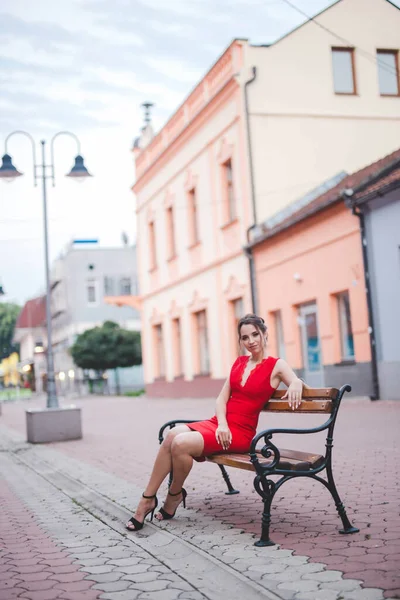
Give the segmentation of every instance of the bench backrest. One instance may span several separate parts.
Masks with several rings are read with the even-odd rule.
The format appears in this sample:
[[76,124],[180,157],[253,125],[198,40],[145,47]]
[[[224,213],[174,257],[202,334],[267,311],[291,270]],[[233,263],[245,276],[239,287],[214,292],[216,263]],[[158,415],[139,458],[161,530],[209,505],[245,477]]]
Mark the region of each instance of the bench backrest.
[[[303,391],[302,402],[295,412],[306,413],[323,413],[331,414],[339,393],[338,389],[334,388],[308,388]],[[294,412],[288,403],[287,399],[283,400],[282,399],[286,392],[286,390],[277,390],[263,408],[263,411],[270,412]]]

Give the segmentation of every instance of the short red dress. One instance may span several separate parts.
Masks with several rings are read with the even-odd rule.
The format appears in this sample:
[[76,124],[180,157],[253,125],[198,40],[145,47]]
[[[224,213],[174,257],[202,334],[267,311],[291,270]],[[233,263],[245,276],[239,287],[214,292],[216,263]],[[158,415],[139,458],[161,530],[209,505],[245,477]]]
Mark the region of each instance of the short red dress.
[[246,382],[242,385],[242,380],[249,356],[239,356],[231,368],[230,379],[231,395],[227,403],[226,419],[232,435],[232,441],[228,450],[223,451],[221,446],[217,441],[215,435],[218,424],[216,415],[208,420],[187,424],[191,430],[200,432],[204,439],[204,450],[200,460],[204,460],[205,456],[216,453],[233,452],[244,453],[248,452],[257,427],[259,415],[263,407],[271,397],[276,389],[271,387],[270,378],[278,358],[268,357],[258,364],[249,374]]

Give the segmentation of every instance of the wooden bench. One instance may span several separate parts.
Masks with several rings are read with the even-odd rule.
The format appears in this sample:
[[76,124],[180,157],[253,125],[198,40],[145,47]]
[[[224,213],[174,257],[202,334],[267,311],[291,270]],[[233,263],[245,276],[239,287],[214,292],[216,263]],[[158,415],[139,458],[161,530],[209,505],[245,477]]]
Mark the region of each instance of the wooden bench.
[[[327,415],[327,420],[319,426],[307,429],[272,428],[260,432],[254,437],[248,454],[239,454],[226,452],[205,457],[207,461],[218,464],[228,488],[227,494],[235,494],[239,493],[232,485],[225,467],[232,467],[255,472],[254,486],[264,503],[262,518],[261,537],[254,545],[259,546],[275,545],[269,536],[271,517],[271,506],[274,495],[285,482],[297,477],[308,477],[320,482],[330,491],[343,524],[340,533],[346,534],[359,532],[357,528],[353,527],[348,518],[343,504],[337,491],[332,472],[332,452],[334,427],[343,394],[351,391],[350,385],[344,385],[339,390],[335,388],[304,389],[302,405],[295,412],[301,414],[318,413]],[[298,435],[319,433],[327,430],[325,455],[315,454],[280,448],[273,444],[272,439],[275,434],[291,434]],[[285,390],[277,390],[262,411],[294,414],[287,401],[282,399]],[[159,431],[159,443],[163,442],[165,429],[170,429],[179,424],[188,424],[196,420],[176,420],[165,423]],[[326,480],[318,475],[326,470]],[[271,476],[278,476],[278,480],[271,480]],[[170,473],[170,482],[173,480]]]

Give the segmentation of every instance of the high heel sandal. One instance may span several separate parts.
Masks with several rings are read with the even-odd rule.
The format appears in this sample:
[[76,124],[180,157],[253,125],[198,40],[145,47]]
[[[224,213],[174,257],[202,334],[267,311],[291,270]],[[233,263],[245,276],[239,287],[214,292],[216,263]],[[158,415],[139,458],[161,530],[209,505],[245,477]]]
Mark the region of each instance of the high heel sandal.
[[[177,496],[182,493],[182,500],[183,508],[186,508],[186,501],[187,493],[186,491],[183,487],[179,492],[174,494],[169,491],[168,490],[168,494],[171,496]],[[159,513],[163,516],[163,520],[168,520],[173,518],[179,505],[179,503],[173,514],[166,512],[164,508],[160,508],[160,509]]]
[[[144,524],[144,521],[147,516],[147,515],[151,514],[150,519],[151,522],[153,519],[154,513],[158,505],[158,500],[156,495],[146,496],[143,492],[142,497],[146,499],[150,499],[155,498],[155,503],[154,507],[147,512],[146,513],[142,522],[139,521],[132,516],[129,520],[127,525],[126,524],[126,528],[130,531],[138,531],[142,529]],[[128,526],[129,523],[131,523],[134,525],[135,529],[132,528]]]

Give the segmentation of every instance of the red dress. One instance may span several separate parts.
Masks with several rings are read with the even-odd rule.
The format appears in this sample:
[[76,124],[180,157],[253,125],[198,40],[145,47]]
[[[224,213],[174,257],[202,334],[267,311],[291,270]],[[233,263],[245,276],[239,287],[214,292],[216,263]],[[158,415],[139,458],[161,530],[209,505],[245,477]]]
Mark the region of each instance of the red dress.
[[259,415],[263,407],[271,397],[276,389],[271,387],[270,378],[278,358],[269,357],[265,359],[252,370],[243,386],[242,381],[244,371],[249,360],[249,356],[239,356],[231,368],[230,379],[231,395],[227,403],[226,417],[229,428],[232,434],[232,441],[228,451],[223,451],[221,446],[217,441],[215,435],[218,424],[216,415],[208,420],[187,424],[190,429],[201,433],[204,439],[204,448],[202,457],[215,453],[232,452],[244,453],[248,452],[257,427]]

